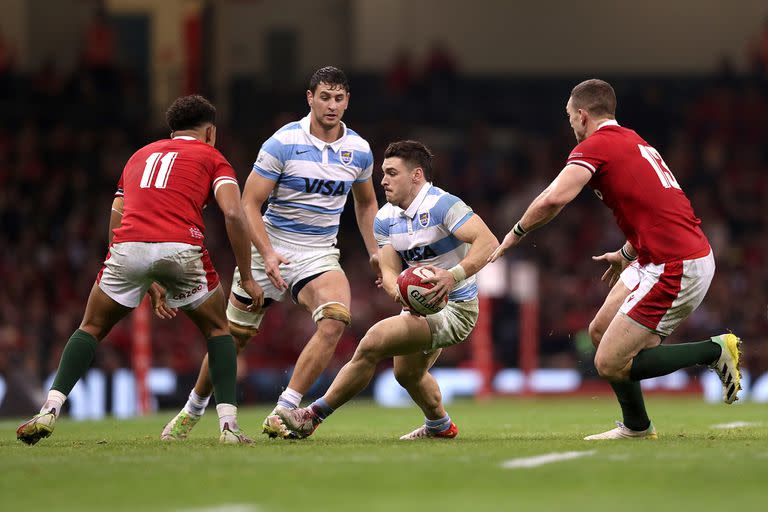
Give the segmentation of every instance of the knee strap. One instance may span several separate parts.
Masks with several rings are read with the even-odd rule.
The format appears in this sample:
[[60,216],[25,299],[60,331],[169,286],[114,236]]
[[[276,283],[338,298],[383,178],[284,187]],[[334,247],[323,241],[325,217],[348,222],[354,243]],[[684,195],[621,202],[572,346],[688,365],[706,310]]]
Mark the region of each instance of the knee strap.
[[316,323],[325,318],[337,320],[342,322],[348,326],[351,324],[351,314],[348,308],[343,304],[339,302],[328,302],[317,307],[312,314],[312,318]]

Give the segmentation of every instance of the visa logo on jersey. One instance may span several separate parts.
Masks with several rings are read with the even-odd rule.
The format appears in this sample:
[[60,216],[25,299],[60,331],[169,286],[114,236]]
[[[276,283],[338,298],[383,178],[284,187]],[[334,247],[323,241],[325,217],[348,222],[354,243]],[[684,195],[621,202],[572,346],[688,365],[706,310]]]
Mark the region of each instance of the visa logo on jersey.
[[402,257],[407,261],[422,261],[426,259],[435,257],[438,255],[428,246],[421,247],[416,247],[412,249],[408,249],[401,252]]
[[305,191],[309,193],[318,193],[324,195],[333,196],[346,195],[345,181],[341,181],[331,180],[303,178],[305,185]]

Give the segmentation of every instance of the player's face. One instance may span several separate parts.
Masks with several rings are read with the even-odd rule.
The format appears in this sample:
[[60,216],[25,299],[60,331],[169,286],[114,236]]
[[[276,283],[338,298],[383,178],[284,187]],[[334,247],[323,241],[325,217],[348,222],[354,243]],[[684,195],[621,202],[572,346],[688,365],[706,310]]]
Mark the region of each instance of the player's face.
[[574,132],[577,142],[581,142],[586,138],[587,124],[586,113],[580,109],[578,110],[574,108],[572,98],[569,98],[566,107],[566,112],[568,116],[569,122]]
[[315,92],[307,91],[307,100],[313,115],[314,120],[327,130],[332,129],[338,126],[348,105],[349,99],[349,93],[342,87],[337,84],[336,85],[328,84],[321,82],[316,88]]
[[408,201],[413,191],[414,183],[414,170],[410,169],[404,160],[399,157],[390,157],[384,159],[382,164],[383,176],[381,183],[385,193],[386,201],[392,204],[403,207],[403,203]]

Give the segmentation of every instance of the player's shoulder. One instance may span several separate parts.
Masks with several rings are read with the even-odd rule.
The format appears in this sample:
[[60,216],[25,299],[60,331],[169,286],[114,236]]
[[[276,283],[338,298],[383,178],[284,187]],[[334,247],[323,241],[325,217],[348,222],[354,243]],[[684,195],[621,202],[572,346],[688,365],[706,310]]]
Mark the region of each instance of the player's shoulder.
[[362,151],[371,152],[371,148],[369,142],[361,136],[354,130],[346,126],[346,138],[348,143],[356,147],[352,148]]
[[376,215],[376,219],[386,220],[394,217],[397,213],[398,208],[390,203],[386,202],[378,211]]
[[290,144],[294,143],[304,134],[301,126],[300,121],[293,121],[284,125],[274,132],[272,136],[268,140],[278,141],[283,144]]
[[423,202],[424,206],[431,209],[436,208],[445,209],[449,208],[455,204],[462,201],[459,197],[439,187],[432,185],[426,195]]

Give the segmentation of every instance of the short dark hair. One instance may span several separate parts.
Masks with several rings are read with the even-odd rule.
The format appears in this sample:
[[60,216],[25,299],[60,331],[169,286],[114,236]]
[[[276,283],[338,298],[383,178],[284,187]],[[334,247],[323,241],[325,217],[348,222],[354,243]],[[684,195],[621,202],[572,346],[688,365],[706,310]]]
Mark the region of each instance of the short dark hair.
[[406,140],[402,141],[397,141],[389,144],[385,151],[384,158],[397,157],[401,158],[415,167],[421,167],[424,173],[425,179],[430,180],[432,176],[432,161],[434,156],[427,146],[420,142],[412,140]]
[[314,94],[318,85],[322,82],[332,86],[337,86],[343,88],[348,94],[350,90],[348,80],[344,72],[340,69],[333,66],[325,66],[315,71],[309,81],[309,90]]
[[166,113],[166,121],[169,127],[172,132],[193,129],[197,128],[207,123],[215,124],[216,112],[216,108],[207,99],[200,95],[190,95],[177,98],[168,109]]
[[596,116],[604,116],[615,117],[616,108],[617,102],[615,92],[611,85],[603,80],[595,79],[589,79],[575,86],[571,92],[572,104],[576,109],[583,109]]

